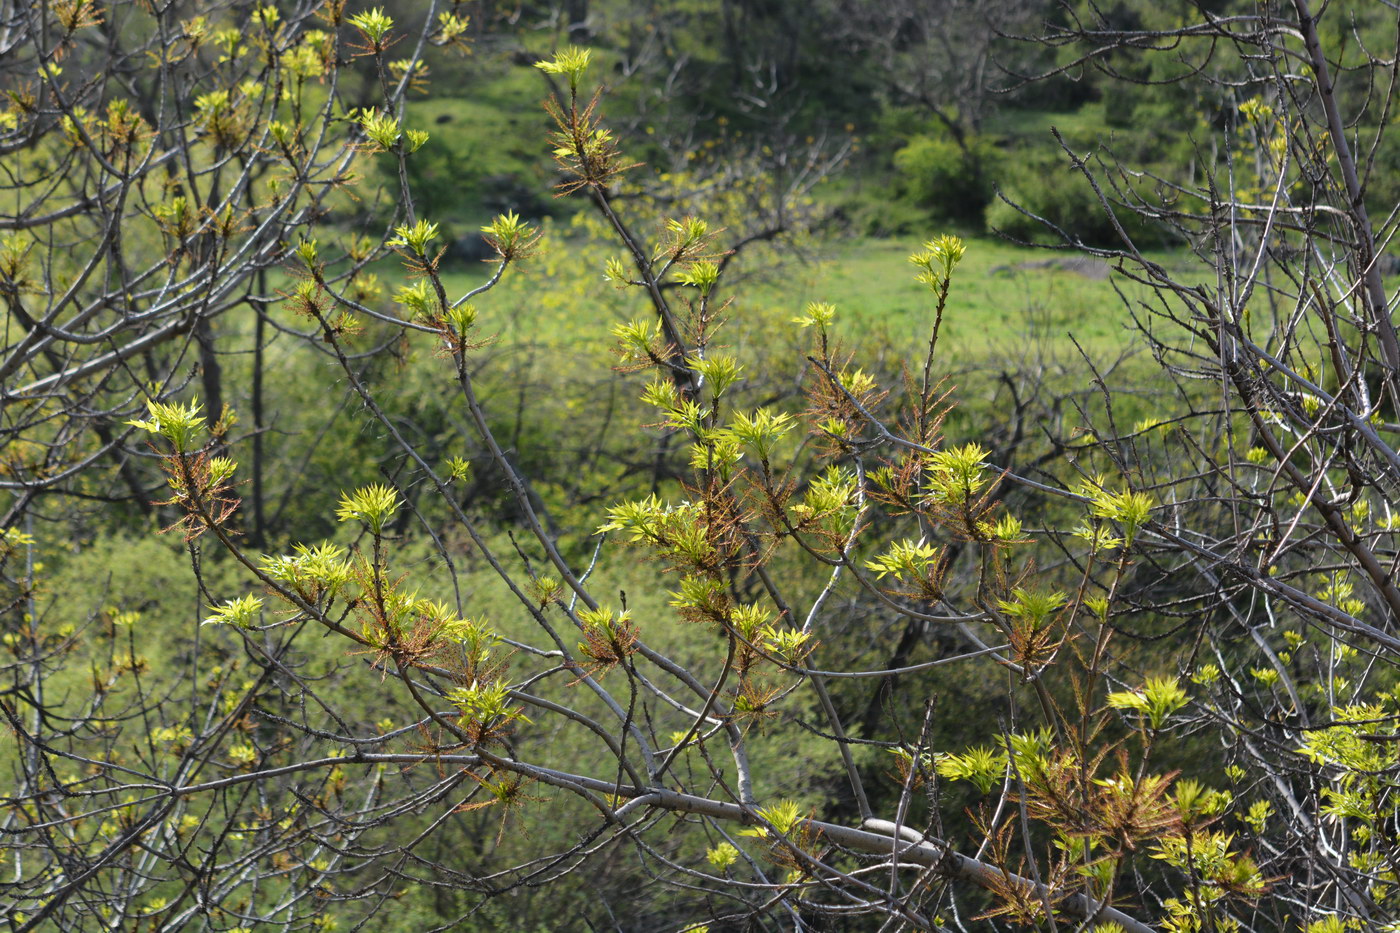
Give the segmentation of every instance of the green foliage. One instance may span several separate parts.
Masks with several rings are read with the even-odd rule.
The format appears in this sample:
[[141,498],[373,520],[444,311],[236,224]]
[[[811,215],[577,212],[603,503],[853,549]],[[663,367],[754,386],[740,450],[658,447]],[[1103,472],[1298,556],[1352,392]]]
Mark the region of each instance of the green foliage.
[[1057,591],[1029,590],[1019,587],[1012,591],[1012,599],[1002,600],[999,604],[999,608],[1010,617],[1024,621],[1034,626],[1042,625],[1065,604],[1067,596],[1062,592]]
[[324,542],[316,546],[296,545],[292,554],[277,556],[268,555],[261,558],[260,568],[270,579],[285,585],[304,599],[314,603],[325,597],[334,597],[347,587],[353,579],[353,567],[346,557],[346,549],[329,542]]
[[359,114],[358,121],[368,140],[373,144],[370,151],[391,151],[398,143],[401,135],[401,128],[399,120],[390,114],[370,111]]
[[952,271],[962,259],[966,251],[965,245],[959,237],[943,235],[935,239],[925,242],[922,250],[911,255],[909,261],[922,270],[916,280],[927,285],[936,292],[946,289],[951,279]]
[[196,441],[205,428],[205,418],[199,414],[200,406],[196,401],[187,405],[148,400],[146,404],[150,416],[147,420],[135,419],[128,421],[129,425],[165,438],[177,453],[188,453],[193,451]]
[[712,866],[721,871],[731,867],[738,861],[740,852],[729,842],[721,842],[706,853],[706,859]]
[[[1350,308],[1326,339],[1366,377],[1320,376],[1322,340],[1288,349],[1285,329],[1259,337],[1312,384],[1258,363],[1251,389],[1287,386],[1263,409],[1253,397],[1209,424],[1228,378],[1165,402],[1140,359],[1107,367],[1089,393],[1078,362],[1123,344],[1107,309],[1116,281],[1036,266],[1009,246],[938,236],[907,256],[910,244],[853,243],[812,273],[790,266],[762,281],[770,217],[794,224],[810,206],[778,184],[728,182],[704,143],[674,153],[698,168],[629,181],[621,130],[583,88],[591,53],[570,47],[537,67],[569,85],[551,107],[564,191],[586,189],[595,212],[535,227],[510,206],[481,228],[495,257],[486,276],[450,269],[450,224],[481,226],[471,156],[454,145],[504,127],[499,114],[459,134],[407,130],[441,102],[405,108],[384,89],[421,86],[427,63],[383,56],[401,38],[389,13],[325,10],[332,33],[309,30],[266,5],[240,30],[219,17],[170,32],[192,46],[184,129],[195,135],[165,179],[130,174],[148,118],[120,99],[64,104],[59,56],[25,71],[54,88],[54,140],[14,161],[68,184],[54,157],[81,163],[134,205],[118,240],[90,218],[20,211],[45,231],[0,242],[0,275],[18,345],[55,344],[72,357],[30,355],[4,411],[3,477],[17,493],[14,515],[44,529],[0,533],[5,669],[43,738],[0,758],[28,783],[9,803],[15,824],[58,831],[17,858],[26,906],[42,910],[76,858],[121,882],[85,890],[58,926],[120,889],[120,920],[161,925],[191,864],[214,884],[233,863],[238,910],[312,928],[364,922],[363,905],[396,901],[385,927],[513,928],[637,889],[634,860],[596,856],[623,842],[680,893],[653,893],[612,926],[674,925],[732,899],[759,925],[826,910],[833,895],[916,926],[948,897],[992,923],[1124,925],[1073,914],[1076,904],[1163,905],[1166,930],[1231,929],[1247,913],[1260,929],[1306,922],[1269,914],[1278,854],[1314,859],[1378,911],[1392,909],[1394,678],[1368,627],[1383,599],[1355,554],[1388,549],[1394,521],[1351,457],[1388,423],[1376,405],[1330,424],[1376,372]],[[1061,198],[1048,167],[988,130],[954,156],[937,136],[916,136],[894,159],[903,184],[937,211],[974,221],[986,172],[1009,171],[1074,236],[1114,236]],[[888,856],[820,838],[858,823],[857,812],[944,834],[930,849],[975,851],[983,869],[907,898],[868,899]],[[1272,308],[1289,274],[1254,293],[1253,316],[1203,286],[1181,287],[1190,302],[1189,375],[1281,320],[1298,327],[1336,283]],[[1265,192],[1286,146],[1300,160],[1320,155],[1259,97],[1220,110],[1249,124],[1229,137],[1240,198]],[[375,151],[390,186],[378,241],[352,234],[374,183],[307,173]],[[185,529],[186,549],[112,535],[122,520],[49,502],[106,502],[115,490],[152,514],[124,522]],[[174,498],[150,504],[153,464],[89,427],[124,424],[150,435]],[[254,422],[244,434],[223,404],[210,427],[182,382],[196,353],[198,375]],[[94,274],[57,246],[97,236],[94,270],[120,251],[156,256],[156,266]],[[1300,847],[1293,794],[1320,813],[1341,860]],[[72,282],[75,332],[35,326],[24,302],[61,300]],[[19,90],[0,120],[7,141],[43,129]],[[421,47],[461,39],[469,24],[453,12],[423,26]],[[761,33],[797,5],[724,5]],[[869,96],[827,61],[822,103]],[[723,838],[731,821],[764,823],[752,859]],[[668,34],[664,55],[712,54],[716,39]],[[1174,471],[1190,453],[1212,489],[1192,496]],[[1122,123],[1161,103],[1146,91],[1113,105]],[[589,533],[610,501],[603,527],[637,548],[626,556]],[[231,279],[197,277],[237,256],[260,258]],[[67,372],[94,345],[122,365]],[[96,25],[80,4],[54,11],[69,31]],[[140,839],[139,872],[103,854]],[[1284,255],[1303,240],[1291,227],[1258,255]],[[352,53],[363,70],[309,89]],[[199,298],[167,316],[158,302],[186,287]],[[919,787],[937,775],[950,782],[951,808]],[[1176,650],[1186,616],[1201,634],[1189,656]],[[151,48],[162,75],[187,67],[167,49]],[[1024,730],[993,737],[967,726],[1007,721]],[[161,808],[155,832],[134,832],[148,803]],[[602,31],[616,8],[599,3],[584,26]],[[477,878],[511,892],[476,904]],[[1267,432],[1291,424],[1281,463]],[[734,34],[726,54],[749,54],[755,36]],[[1241,798],[1203,783],[1221,770]],[[714,5],[687,4],[680,17],[716,16]],[[317,138],[341,147],[298,161]],[[86,205],[122,202],[75,186]],[[139,644],[148,631],[200,633]],[[1158,278],[1178,256],[1136,270]],[[824,3],[796,20],[832,21]],[[123,336],[108,310],[142,327]],[[1109,397],[1116,377],[1140,395]],[[1353,923],[1310,915],[1310,929]],[[1285,467],[1313,471],[1296,490]],[[208,193],[246,183],[226,204]]]
[[949,221],[980,226],[983,212],[995,194],[995,183],[1004,170],[1001,150],[988,138],[973,135],[962,146],[948,136],[923,136],[913,138],[893,155],[898,194],[926,208],[934,221]]
[[263,600],[258,597],[248,595],[211,608],[212,615],[201,624],[229,624],[241,628],[251,628],[262,608]]
[[553,59],[536,62],[535,66],[547,74],[564,76],[568,80],[571,93],[577,94],[579,84],[591,61],[592,50],[571,46],[558,52]]
[[939,451],[929,456],[929,491],[935,499],[953,505],[968,504],[987,484],[985,462],[990,452],[975,442],[960,447]]
[[1134,492],[1115,493],[1103,488],[1102,484],[1096,481],[1082,486],[1090,499],[1090,512],[1093,517],[1108,519],[1117,523],[1123,530],[1123,542],[1131,545],[1137,533],[1150,518],[1154,504],[1151,498],[1144,493]]
[[1110,246],[1121,242],[1120,227],[1140,246],[1146,248],[1170,244],[1172,240],[1160,229],[1151,226],[1122,204],[1122,194],[1097,192],[1083,175],[1072,169],[1064,153],[1050,150],[1033,150],[1017,154],[999,183],[999,196],[986,208],[985,223],[989,230],[1020,241],[1049,244],[1062,244],[1065,237],[1092,246]]
[[[771,825],[779,834],[788,835],[798,828],[802,818],[802,812],[799,804],[792,800],[783,800],[777,803],[758,809],[758,816]],[[758,827],[752,830],[746,830],[745,834],[766,838],[768,834],[768,827]]]
[[885,553],[866,562],[865,566],[877,573],[877,577],[882,578],[891,574],[899,581],[915,581],[927,578],[937,566],[939,557],[939,548],[922,541],[916,542],[906,539],[902,541],[892,543]]
[[985,746],[976,746],[959,755],[945,754],[937,759],[935,767],[939,775],[949,780],[966,780],[972,782],[982,794],[987,794],[1004,779],[1006,768],[1006,759],[1004,754]]
[[815,327],[823,331],[832,324],[836,317],[836,309],[834,305],[824,302],[809,302],[804,309],[803,315],[792,320],[801,327]]
[[387,242],[389,246],[407,250],[417,256],[421,257],[426,255],[429,243],[438,236],[438,224],[421,219],[411,225],[401,225],[395,228],[395,237]]
[[348,18],[349,24],[358,30],[375,51],[382,50],[385,46],[385,39],[393,28],[394,22],[392,18],[384,13],[381,7],[376,8],[353,15]]
[[701,260],[690,264],[680,273],[679,278],[681,284],[698,289],[703,297],[708,297],[718,280],[719,274],[719,264],[710,260]]
[[530,249],[538,240],[540,234],[529,224],[524,222],[514,211],[499,215],[481,229],[487,241],[503,261],[508,262],[526,257]]
[[767,461],[773,452],[777,443],[796,425],[792,416],[782,412],[774,412],[767,408],[759,408],[751,413],[743,411],[736,412],[733,420],[728,429],[732,436],[760,461]]
[[382,534],[385,526],[400,506],[397,494],[392,488],[382,484],[375,484],[352,492],[343,494],[336,515],[339,522],[358,521],[363,523],[377,536]]
[[1149,678],[1140,690],[1109,693],[1107,700],[1109,707],[1134,711],[1142,715],[1147,726],[1153,730],[1161,730],[1170,715],[1184,706],[1188,701],[1187,695],[1175,678]]
[[529,718],[524,715],[521,709],[513,704],[509,685],[500,682],[485,684],[475,682],[468,686],[457,688],[449,692],[448,699],[459,711],[464,722],[483,735],[500,731],[512,721],[530,722]]

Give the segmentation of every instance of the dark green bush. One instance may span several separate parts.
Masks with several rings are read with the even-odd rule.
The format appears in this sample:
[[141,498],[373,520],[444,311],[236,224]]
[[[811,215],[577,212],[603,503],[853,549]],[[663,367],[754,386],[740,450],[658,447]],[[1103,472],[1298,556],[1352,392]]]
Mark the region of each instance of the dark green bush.
[[989,140],[973,136],[962,146],[950,138],[921,135],[914,138],[894,155],[899,194],[930,210],[936,219],[980,223],[983,211],[995,192],[994,182],[1001,163],[1001,153]]
[[[1121,239],[1100,198],[1080,173],[1072,168],[1064,156],[1045,152],[1026,153],[1000,183],[1000,196],[987,207],[985,217],[987,229],[1018,240],[1042,243],[1062,243],[1061,234],[1036,218],[1041,218],[1071,238],[1093,246],[1121,246]],[[1113,215],[1139,246],[1161,246],[1166,232],[1149,226],[1130,210],[1116,206]]]

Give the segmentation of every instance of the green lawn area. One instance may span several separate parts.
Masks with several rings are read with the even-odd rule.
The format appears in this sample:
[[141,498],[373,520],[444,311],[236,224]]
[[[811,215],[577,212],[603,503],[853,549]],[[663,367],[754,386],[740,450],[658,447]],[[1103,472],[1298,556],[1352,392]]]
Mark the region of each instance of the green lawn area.
[[[1071,254],[1024,248],[987,237],[968,241],[966,255],[956,271],[940,337],[946,350],[981,358],[1007,348],[1022,349],[1037,343],[1049,353],[1072,352],[1071,333],[1087,349],[1112,353],[1135,343],[1136,336],[1105,264],[1081,260]],[[894,343],[926,341],[934,310],[933,295],[914,281],[915,271],[906,258],[919,247],[919,242],[863,239],[834,247],[827,260],[780,286],[766,286],[755,298],[788,301],[796,311],[809,299],[834,302],[857,335],[886,332]]]
[[[1030,348],[1055,359],[1077,354],[1071,336],[1094,356],[1112,357],[1140,341],[1114,282],[1130,297],[1143,289],[1117,276],[1103,263],[1065,253],[1019,247],[990,237],[969,240],[966,256],[955,274],[942,332],[942,350],[972,363],[1002,353],[1024,354]],[[907,256],[920,247],[918,241],[862,239],[822,246],[816,261],[788,260],[779,270],[736,283],[731,313],[738,330],[753,332],[744,322],[783,327],[810,301],[827,301],[837,305],[839,337],[850,344],[883,337],[891,346],[915,348],[927,340],[934,309],[933,295],[917,282]],[[620,292],[603,282],[601,275],[557,238],[522,274],[508,275],[496,291],[480,299],[484,326],[505,341],[554,344],[605,341],[612,323],[648,313],[645,297],[635,291]],[[460,294],[485,280],[487,268],[458,267],[445,275],[450,294]]]

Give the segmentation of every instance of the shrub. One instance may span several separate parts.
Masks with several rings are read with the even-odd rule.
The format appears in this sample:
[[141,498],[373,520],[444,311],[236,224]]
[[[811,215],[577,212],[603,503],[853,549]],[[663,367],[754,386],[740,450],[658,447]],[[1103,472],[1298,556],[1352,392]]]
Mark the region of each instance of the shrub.
[[980,223],[983,211],[995,190],[994,181],[1001,166],[1001,153],[991,142],[981,137],[970,137],[964,147],[945,137],[922,135],[914,138],[894,155],[898,192],[929,210],[937,220]]
[[1122,243],[1114,220],[1126,230],[1140,246],[1162,245],[1167,232],[1147,224],[1140,216],[1122,206],[1122,192],[1104,191],[1115,206],[1112,218],[1096,192],[1083,175],[1072,167],[1064,153],[1036,152],[1016,161],[1016,166],[999,186],[998,197],[985,208],[985,221],[987,229],[1014,239],[1036,243],[1059,244],[1067,237],[1088,246],[1111,246]]

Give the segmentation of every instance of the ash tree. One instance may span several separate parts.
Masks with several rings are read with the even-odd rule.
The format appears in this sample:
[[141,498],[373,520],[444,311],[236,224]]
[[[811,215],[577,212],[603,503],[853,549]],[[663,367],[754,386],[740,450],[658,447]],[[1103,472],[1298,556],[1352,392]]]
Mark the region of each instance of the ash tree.
[[[537,63],[556,89],[545,106],[563,194],[582,201],[609,231],[617,253],[600,271],[633,303],[611,360],[558,360],[623,372],[642,410],[610,430],[664,438],[684,456],[684,478],[607,504],[573,503],[563,518],[492,426],[499,399],[480,391],[500,283],[528,268],[539,231],[511,214],[487,225],[493,272],[469,290],[447,273],[431,205],[414,204],[406,167],[429,130],[408,123],[404,95],[426,77],[425,52],[466,35],[465,13],[436,8],[417,26],[336,3],[186,7],[71,2],[11,11],[4,60],[4,355],[3,664],[5,911],[11,929],[314,929],[398,923],[415,929],[568,922],[562,914],[502,917],[493,904],[603,876],[647,893],[615,927],[644,929],[1358,929],[1395,923],[1395,558],[1391,515],[1398,353],[1381,268],[1393,211],[1369,187],[1387,142],[1395,18],[1389,8],[1190,7],[1128,31],[1068,4],[1037,39],[1063,56],[1057,70],[1115,67],[1123,55],[1163,56],[1170,81],[1205,82],[1220,108],[1197,126],[1199,159],[1186,172],[1139,171],[1102,152],[1066,151],[1066,163],[1114,219],[1129,212],[1174,226],[1195,249],[1191,265],[1123,245],[1095,251],[1148,288],[1131,307],[1154,351],[1145,384],[1155,416],[1125,426],[1126,396],[1096,373],[1104,401],[1038,459],[944,433],[955,348],[939,336],[957,310],[962,240],[935,235],[910,257],[910,287],[925,294],[928,341],[896,380],[876,378],[830,303],[793,309],[802,401],[765,398],[764,359],[726,341],[742,311],[730,287],[732,236],[698,212],[639,227],[619,189],[631,165],[606,119],[587,50],[568,47]],[[270,330],[332,367],[385,454],[377,478],[336,489],[314,535],[275,539],[259,506],[272,455],[262,386]],[[135,609],[65,604],[43,559],[121,509],[143,511],[186,548],[189,611],[152,599],[180,623],[155,631]],[[426,379],[464,427],[461,450],[430,442],[401,406],[409,379]],[[480,471],[495,473],[518,519],[507,529],[476,513],[459,490]],[[619,590],[615,568],[637,558],[646,592]],[[224,370],[236,352],[257,358],[236,390]],[[378,204],[395,205],[385,230],[362,229]],[[915,634],[888,666],[890,631]],[[254,399],[248,421],[225,400]]]

